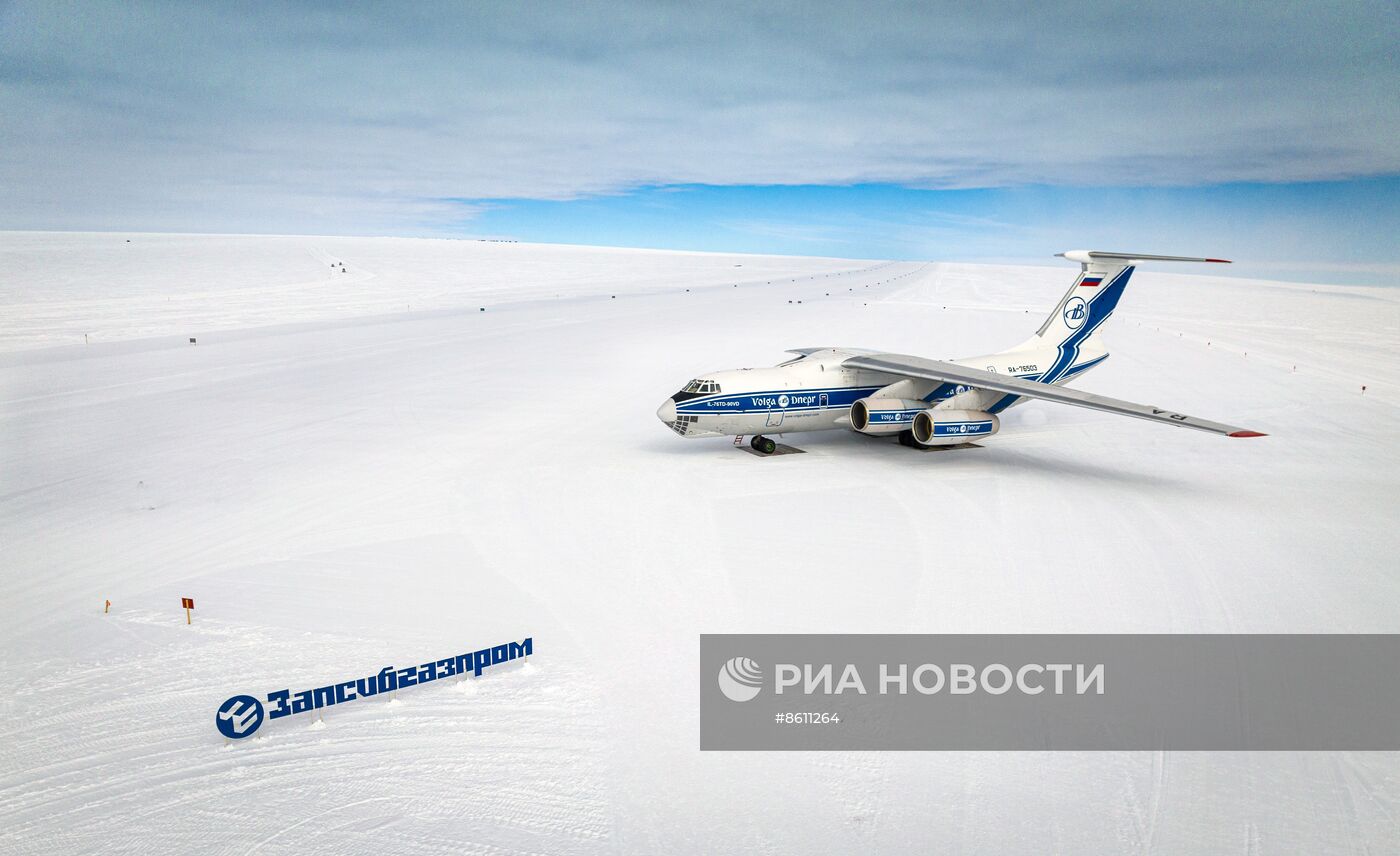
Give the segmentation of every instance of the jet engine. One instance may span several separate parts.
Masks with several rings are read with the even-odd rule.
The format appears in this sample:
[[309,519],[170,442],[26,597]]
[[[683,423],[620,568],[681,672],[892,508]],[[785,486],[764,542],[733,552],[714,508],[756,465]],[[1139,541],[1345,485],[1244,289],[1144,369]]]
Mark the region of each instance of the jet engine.
[[978,437],[990,436],[999,430],[999,417],[988,412],[948,409],[924,409],[914,417],[912,424],[913,437],[919,444],[927,446],[956,445]]
[[872,435],[896,434],[909,429],[915,416],[926,409],[928,405],[925,401],[887,398],[868,397],[854,401],[850,409],[850,420],[853,430]]

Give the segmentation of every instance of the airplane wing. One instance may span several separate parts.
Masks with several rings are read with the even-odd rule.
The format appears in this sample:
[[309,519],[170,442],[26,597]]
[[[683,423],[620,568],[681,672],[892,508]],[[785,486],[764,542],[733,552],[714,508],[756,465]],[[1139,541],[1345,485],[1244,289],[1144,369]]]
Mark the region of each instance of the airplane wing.
[[1020,379],[946,362],[899,354],[877,354],[847,359],[842,365],[907,377],[963,385],[1031,398],[1040,399],[1201,430],[1232,437],[1258,437],[1266,434],[1193,417],[1149,405],[1143,405],[1063,387]]
[[880,352],[874,350],[858,348],[827,346],[813,347],[790,349],[785,350],[784,353],[794,354],[801,356],[805,356],[822,351],[831,350],[836,350],[854,354],[876,354]]

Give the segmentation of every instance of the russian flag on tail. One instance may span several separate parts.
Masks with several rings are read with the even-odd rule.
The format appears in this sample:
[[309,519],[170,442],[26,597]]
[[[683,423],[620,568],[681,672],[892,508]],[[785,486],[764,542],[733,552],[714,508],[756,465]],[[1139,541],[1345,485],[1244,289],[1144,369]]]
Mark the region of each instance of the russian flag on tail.
[[1096,276],[1094,277],[1086,277],[1080,281],[1080,286],[1087,286],[1091,287],[1098,286],[1102,280],[1102,276]]

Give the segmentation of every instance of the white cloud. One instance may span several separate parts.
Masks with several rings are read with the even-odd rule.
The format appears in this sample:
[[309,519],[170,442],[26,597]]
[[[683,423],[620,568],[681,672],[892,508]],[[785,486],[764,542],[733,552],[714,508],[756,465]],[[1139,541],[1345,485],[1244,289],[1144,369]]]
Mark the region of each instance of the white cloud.
[[922,187],[1008,186],[1031,183],[1137,185],[1329,179],[1400,173],[1400,26],[1394,6],[1374,2],[1345,4],[998,4],[427,4],[293,7],[272,4],[218,12],[188,4],[12,4],[0,13],[0,224],[12,227],[256,228],[261,231],[422,232],[455,228],[470,213],[443,199],[562,198],[653,184],[828,184],[890,182]]

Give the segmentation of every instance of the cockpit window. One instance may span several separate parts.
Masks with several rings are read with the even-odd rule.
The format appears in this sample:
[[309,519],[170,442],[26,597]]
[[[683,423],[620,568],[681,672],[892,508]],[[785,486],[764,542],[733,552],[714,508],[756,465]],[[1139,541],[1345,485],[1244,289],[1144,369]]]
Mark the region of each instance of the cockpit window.
[[695,379],[688,383],[681,392],[693,394],[707,394],[718,393],[722,390],[717,382],[710,380]]

